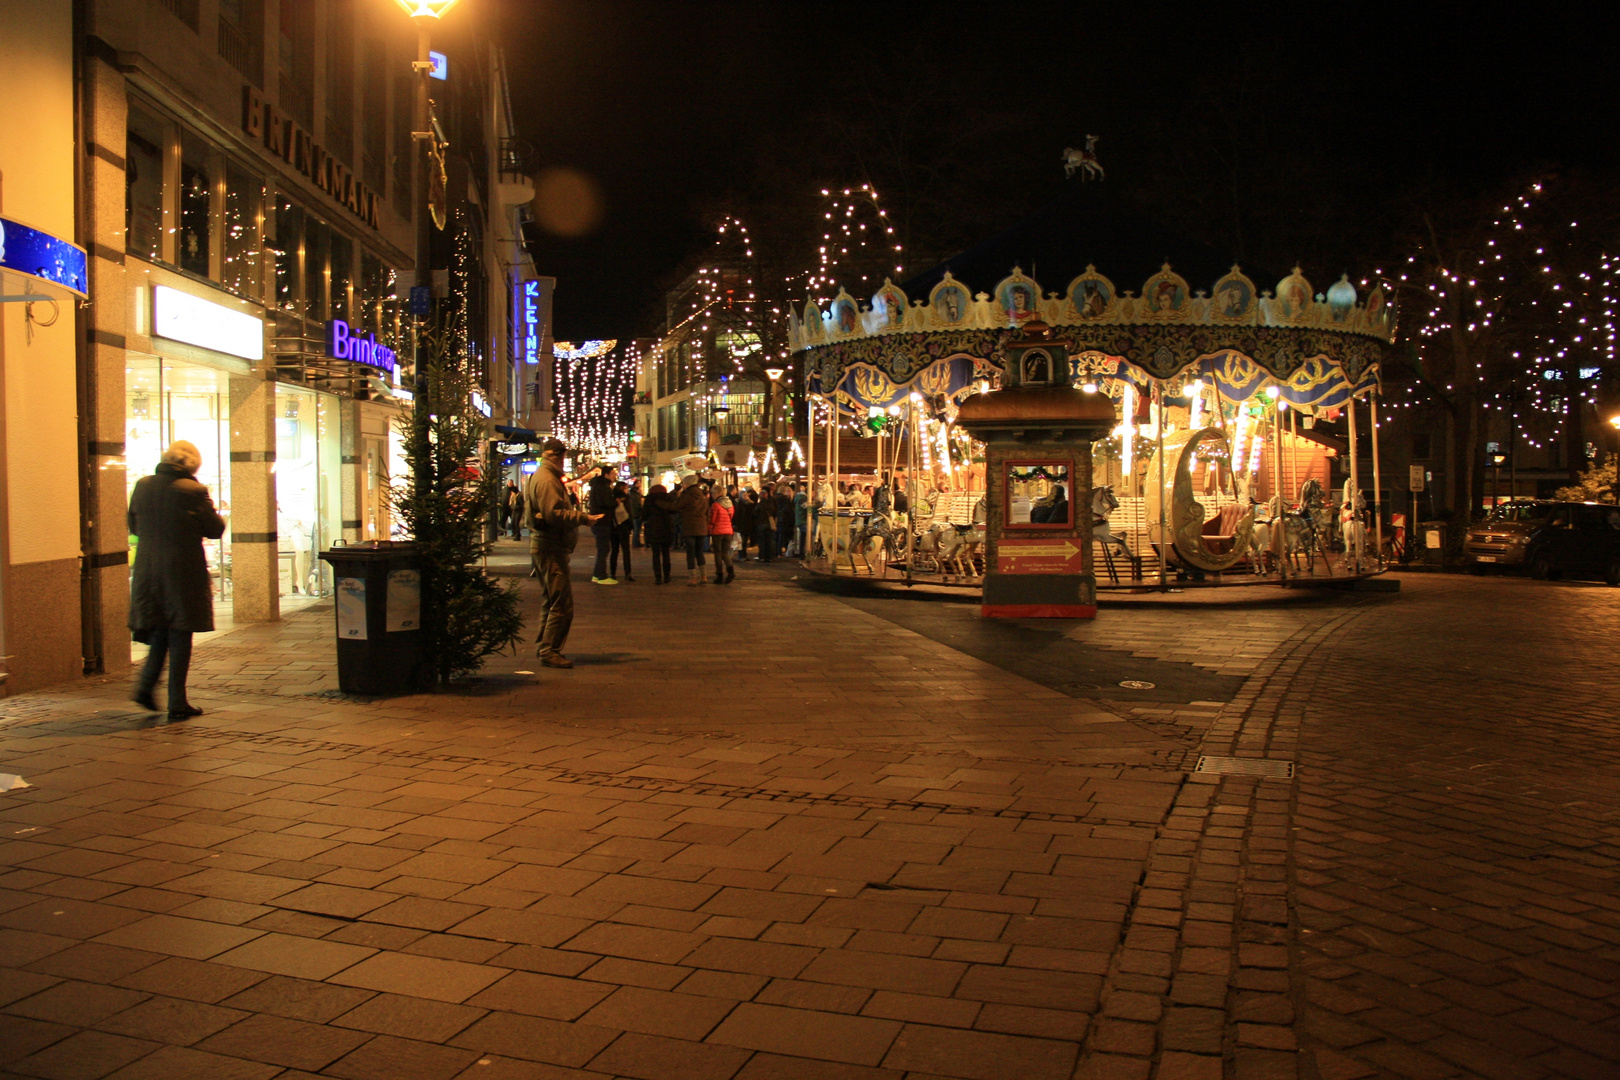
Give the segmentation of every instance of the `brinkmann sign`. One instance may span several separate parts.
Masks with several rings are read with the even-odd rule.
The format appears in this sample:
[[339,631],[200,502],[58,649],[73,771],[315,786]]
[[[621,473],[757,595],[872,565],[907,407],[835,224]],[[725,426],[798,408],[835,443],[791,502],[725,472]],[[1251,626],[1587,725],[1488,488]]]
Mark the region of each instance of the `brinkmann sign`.
[[243,90],[243,128],[250,137],[261,141],[265,149],[314,182],[316,186],[336,199],[372,228],[378,228],[378,194],[359,181],[350,170],[335,159],[292,119],[276,107],[264,101],[260,91],[248,84]]

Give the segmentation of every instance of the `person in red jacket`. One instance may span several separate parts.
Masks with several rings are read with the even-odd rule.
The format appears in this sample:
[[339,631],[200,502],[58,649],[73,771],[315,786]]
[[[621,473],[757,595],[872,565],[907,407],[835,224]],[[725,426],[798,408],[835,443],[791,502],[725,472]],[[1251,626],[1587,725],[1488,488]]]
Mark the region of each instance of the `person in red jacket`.
[[709,530],[716,571],[715,584],[726,584],[734,579],[731,547],[733,538],[733,503],[723,490],[717,488],[717,495],[710,507]]

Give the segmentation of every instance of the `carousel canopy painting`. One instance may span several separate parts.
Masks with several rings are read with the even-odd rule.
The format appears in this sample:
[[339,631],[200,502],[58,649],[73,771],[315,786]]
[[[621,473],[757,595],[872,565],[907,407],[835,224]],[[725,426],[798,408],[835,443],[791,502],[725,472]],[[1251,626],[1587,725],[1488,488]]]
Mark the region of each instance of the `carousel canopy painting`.
[[790,346],[803,354],[808,393],[837,401],[842,412],[889,406],[913,393],[959,399],[973,392],[977,381],[999,375],[1001,346],[1019,327],[1036,319],[1054,328],[1075,358],[1074,375],[1113,397],[1191,372],[1212,379],[1226,401],[1243,401],[1266,387],[1306,414],[1336,407],[1377,387],[1380,367],[1394,333],[1393,312],[1381,287],[1361,295],[1345,274],[1321,290],[1297,267],[1283,277],[1249,273],[1207,247],[1173,237],[1111,195],[1105,184],[1070,183],[1054,202],[981,245],[898,285],[887,280],[872,298],[861,301],[842,290],[825,305],[810,300],[790,315]]

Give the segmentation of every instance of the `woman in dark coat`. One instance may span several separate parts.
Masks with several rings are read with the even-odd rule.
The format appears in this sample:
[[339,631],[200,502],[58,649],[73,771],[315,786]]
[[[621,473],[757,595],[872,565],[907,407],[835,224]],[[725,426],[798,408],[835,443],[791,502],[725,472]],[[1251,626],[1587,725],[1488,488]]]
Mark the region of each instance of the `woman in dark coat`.
[[671,550],[674,532],[672,522],[675,500],[662,484],[652,487],[643,502],[644,526],[644,540],[651,550],[655,584],[667,584],[670,578],[671,568]]
[[154,474],[138,480],[128,504],[128,531],[138,539],[133,569],[129,624],[135,640],[148,644],[150,652],[137,678],[134,702],[151,711],[158,711],[153,692],[164,663],[168,659],[168,718],[180,720],[203,712],[189,704],[185,688],[194,633],[214,630],[212,590],[202,540],[222,537],[226,523],[215,510],[205,486],[193,479],[202,459],[193,443],[178,440],[164,452]]

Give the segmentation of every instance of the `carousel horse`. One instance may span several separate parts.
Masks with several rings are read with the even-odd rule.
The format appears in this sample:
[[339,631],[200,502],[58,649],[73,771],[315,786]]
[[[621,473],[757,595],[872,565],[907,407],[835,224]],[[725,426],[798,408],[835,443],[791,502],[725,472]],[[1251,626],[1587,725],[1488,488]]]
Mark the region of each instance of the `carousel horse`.
[[875,511],[851,537],[846,548],[850,561],[851,569],[855,571],[855,556],[859,554],[869,573],[874,572],[868,557],[868,551],[873,540],[881,540],[884,564],[895,557],[897,544],[893,523],[888,514]]
[[1274,567],[1276,556],[1273,546],[1274,528],[1281,516],[1281,498],[1279,494],[1262,505],[1251,498],[1250,503],[1256,506],[1264,506],[1265,517],[1256,514],[1250,542],[1250,561],[1255,574],[1270,573]]
[[1111,548],[1117,546],[1121,554],[1133,566],[1133,580],[1137,575],[1135,558],[1123,536],[1112,535],[1108,516],[1121,505],[1110,484],[1093,489],[1091,512],[1092,516],[1092,540],[1101,544],[1105,566],[1112,581],[1118,584],[1119,578],[1113,562]]
[[1298,555],[1305,555],[1307,572],[1314,574],[1315,555],[1320,554],[1326,568],[1328,564],[1326,541],[1331,522],[1331,512],[1327,505],[1323,486],[1319,480],[1313,477],[1306,480],[1300,491],[1300,501],[1297,508],[1284,516],[1286,550],[1292,566],[1298,570]]
[[1103,180],[1104,171],[1095,153],[1098,137],[1088,134],[1083,151],[1071,147],[1065,148],[1062,159],[1064,164],[1066,179],[1072,178],[1077,170],[1081,173],[1082,180]]
[[1366,506],[1365,498],[1359,490],[1353,490],[1348,478],[1343,487],[1339,516],[1340,527],[1345,546],[1345,562],[1347,566],[1353,564],[1356,572],[1360,571],[1366,548],[1366,529],[1362,519]]
[[985,542],[987,534],[987,499],[981,496],[975,503],[971,516],[971,523],[962,535],[962,551],[959,557],[962,564],[966,566],[968,576],[977,576],[977,560],[980,549]]

